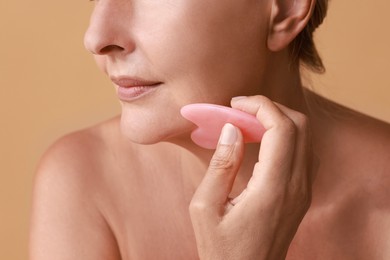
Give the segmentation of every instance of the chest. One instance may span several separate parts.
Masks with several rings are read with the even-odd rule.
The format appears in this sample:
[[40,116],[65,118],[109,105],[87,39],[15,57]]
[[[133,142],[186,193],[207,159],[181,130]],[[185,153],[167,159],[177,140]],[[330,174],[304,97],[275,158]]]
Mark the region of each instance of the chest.
[[136,217],[132,217],[127,223],[121,222],[116,231],[116,236],[121,253],[123,259],[192,259],[197,259],[197,253],[195,239],[192,230],[191,225],[187,219],[177,217],[173,215],[169,218],[161,212],[157,212],[155,216],[150,216],[140,215]]
[[125,209],[128,213],[117,216],[115,225],[113,224],[115,234],[123,259],[197,259],[197,255],[196,244],[189,216],[183,209],[176,206],[164,204],[163,202],[159,205],[144,205],[142,208],[131,206],[131,209]]
[[[147,179],[143,178],[122,180],[112,185],[105,206],[107,219],[117,241],[119,249],[123,259],[198,259],[197,255],[196,244],[188,211],[189,198],[191,194],[187,194],[185,187],[169,180],[169,172],[159,171],[158,174],[166,174],[165,178],[156,178]],[[387,253],[382,250],[389,247],[388,238],[390,223],[387,216],[373,214],[371,210],[362,209],[363,204],[348,200],[321,210],[310,210],[304,219],[289,249],[287,260],[324,259],[386,259]]]
[[160,170],[152,173],[137,172],[136,176],[130,176],[125,173],[118,173],[111,171],[110,175],[117,174],[115,178],[110,178],[105,184],[105,195],[100,206],[103,210],[108,223],[111,228],[118,245],[119,250],[123,260],[130,259],[198,259],[195,239],[188,211],[189,199],[191,196],[183,185],[178,180],[178,176],[172,176],[172,172]]

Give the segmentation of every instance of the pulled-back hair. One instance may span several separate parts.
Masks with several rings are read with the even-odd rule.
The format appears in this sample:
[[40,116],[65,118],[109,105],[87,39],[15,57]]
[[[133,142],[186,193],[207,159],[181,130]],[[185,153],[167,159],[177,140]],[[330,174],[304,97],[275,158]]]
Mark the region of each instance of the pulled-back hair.
[[313,71],[319,73],[325,72],[325,68],[323,64],[322,60],[316,48],[313,38],[313,34],[316,29],[323,21],[327,13],[328,5],[328,0],[316,0],[315,6],[311,17],[307,25],[304,30],[300,32],[293,42],[291,44],[291,55],[294,63],[296,62],[303,65],[307,67]]

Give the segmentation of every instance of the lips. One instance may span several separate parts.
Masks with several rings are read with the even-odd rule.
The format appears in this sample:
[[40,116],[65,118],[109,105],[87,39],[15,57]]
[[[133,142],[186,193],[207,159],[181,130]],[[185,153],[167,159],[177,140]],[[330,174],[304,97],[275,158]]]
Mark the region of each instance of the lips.
[[145,80],[140,78],[130,77],[112,77],[111,79],[113,83],[117,86],[117,93],[120,100],[125,101],[131,101],[137,99],[150,93],[155,90],[158,86],[162,84],[162,82]]

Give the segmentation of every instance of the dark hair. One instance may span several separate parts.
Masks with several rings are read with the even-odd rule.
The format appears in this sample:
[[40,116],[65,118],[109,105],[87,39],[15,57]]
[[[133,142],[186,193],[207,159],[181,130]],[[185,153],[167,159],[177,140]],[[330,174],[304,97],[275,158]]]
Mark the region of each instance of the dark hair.
[[293,63],[301,64],[307,67],[313,71],[319,73],[325,72],[325,68],[323,64],[322,60],[316,48],[313,38],[313,33],[323,21],[326,16],[328,7],[328,0],[316,0],[315,6],[311,17],[308,23],[303,31],[301,31],[291,44],[290,49]]

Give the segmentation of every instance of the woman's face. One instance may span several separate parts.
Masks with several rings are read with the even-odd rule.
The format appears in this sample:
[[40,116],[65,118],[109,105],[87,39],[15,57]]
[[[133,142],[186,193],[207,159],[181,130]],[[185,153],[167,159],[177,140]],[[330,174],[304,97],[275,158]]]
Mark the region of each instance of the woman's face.
[[124,88],[146,83],[138,80],[160,84],[147,88],[138,88],[139,92],[135,91],[129,96],[118,94],[121,100],[122,112],[121,126],[124,134],[135,142],[152,143],[180,136],[192,130],[192,125],[180,116],[180,108],[186,104],[200,102],[228,105],[232,96],[251,95],[261,92],[261,85],[264,80],[269,52],[266,43],[269,14],[269,1],[245,0],[97,0],[90,24],[85,36],[85,45],[95,56],[98,66],[111,78],[115,81],[117,90],[121,84]]

